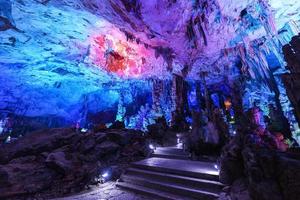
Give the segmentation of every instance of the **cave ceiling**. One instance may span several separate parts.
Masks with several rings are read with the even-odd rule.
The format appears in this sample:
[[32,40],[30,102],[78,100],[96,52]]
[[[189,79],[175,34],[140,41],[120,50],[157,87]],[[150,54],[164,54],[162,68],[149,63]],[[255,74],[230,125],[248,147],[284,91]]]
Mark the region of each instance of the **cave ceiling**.
[[[42,100],[45,95],[48,99],[60,97],[62,104],[78,99],[84,94],[104,88],[108,85],[117,90],[121,87],[129,86],[134,80],[146,80],[154,78],[165,79],[171,79],[172,74],[177,74],[193,80],[199,79],[201,72],[207,72],[208,76],[207,84],[217,82],[225,77],[235,77],[237,63],[243,63],[243,56],[245,52],[250,55],[254,50],[249,48],[253,42],[259,42],[268,45],[281,34],[288,32],[283,28],[288,24],[299,24],[299,14],[300,2],[296,0],[242,0],[238,1],[230,0],[213,0],[209,1],[199,0],[7,0],[0,0],[0,74],[2,102],[35,97]],[[255,54],[261,54],[258,49]],[[60,89],[65,92],[55,92]],[[281,50],[277,49],[279,55]],[[45,104],[50,103],[45,100]]]
[[[299,19],[299,2],[295,0],[291,1],[275,0],[266,1],[260,0],[244,0],[240,1],[226,0],[214,0],[210,1],[196,0],[154,0],[148,1],[128,0],[20,0],[12,1],[0,0],[1,28],[1,63],[8,64],[31,69],[26,72],[36,74],[56,73],[62,76],[71,75],[85,75],[85,68],[95,67],[124,78],[170,77],[170,73],[176,73],[186,75],[192,78],[198,78],[201,71],[207,71],[216,76],[229,72],[235,57],[224,59],[224,50],[234,48],[241,44],[247,43],[263,37],[274,37],[287,22]],[[93,72],[89,78],[93,79]]]

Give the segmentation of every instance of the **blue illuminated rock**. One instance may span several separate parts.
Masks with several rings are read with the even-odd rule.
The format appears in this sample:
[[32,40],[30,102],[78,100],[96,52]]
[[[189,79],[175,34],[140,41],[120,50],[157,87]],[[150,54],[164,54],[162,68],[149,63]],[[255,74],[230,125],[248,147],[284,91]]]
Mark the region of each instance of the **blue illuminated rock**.
[[[184,76],[188,79],[198,80],[200,71],[208,72],[207,83],[212,84],[224,81],[224,76],[234,80],[241,73],[250,77],[249,84],[255,86],[247,88],[246,97],[250,102],[258,96],[265,94],[263,100],[271,98],[273,94],[267,85],[265,75],[271,66],[278,73],[282,73],[284,68],[281,46],[287,43],[299,30],[299,13],[296,12],[300,5],[296,0],[288,3],[282,0],[260,1],[243,0],[237,3],[230,0],[218,0],[210,1],[203,7],[199,6],[203,1],[193,1],[187,2],[183,0],[173,1],[133,1],[105,0],[101,1],[91,0],[20,0],[16,1],[0,0],[0,113],[13,113],[17,115],[42,119],[48,118],[47,123],[39,126],[54,126],[51,121],[64,121],[58,126],[74,124],[79,120],[84,124],[88,116],[98,113],[116,113],[121,91],[139,92],[151,94],[148,79],[171,79],[173,73]],[[286,114],[291,109],[285,103]],[[135,96],[125,104],[132,104]],[[280,96],[285,96],[285,92],[282,88]],[[120,117],[113,114],[109,119]],[[280,97],[283,105],[286,100]],[[145,102],[138,104],[139,109]],[[137,84],[139,89],[133,87]],[[185,76],[183,70],[187,70]]]

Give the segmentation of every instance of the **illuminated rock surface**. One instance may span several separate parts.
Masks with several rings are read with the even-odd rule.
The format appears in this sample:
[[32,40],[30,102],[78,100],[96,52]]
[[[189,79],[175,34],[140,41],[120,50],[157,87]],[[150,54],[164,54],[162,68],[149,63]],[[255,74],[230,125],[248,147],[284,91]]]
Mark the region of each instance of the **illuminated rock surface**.
[[[299,1],[252,1],[246,0],[237,2],[228,0],[200,1],[140,1],[112,0],[95,1],[67,0],[54,0],[46,1],[22,0],[14,1],[0,0],[0,69],[1,93],[0,109],[12,111],[19,115],[24,115],[34,117],[50,116],[61,117],[70,123],[82,118],[84,106],[95,112],[107,110],[116,110],[115,105],[118,100],[120,90],[127,90],[131,87],[130,82],[125,80],[141,80],[141,87],[147,84],[147,80],[151,77],[170,79],[172,73],[182,74],[182,69],[186,68],[188,78],[199,79],[199,71],[210,71],[208,82],[220,82],[223,76],[234,77],[237,72],[236,65],[240,59],[243,66],[242,70],[248,71],[251,77],[259,78],[255,68],[264,68],[264,62],[279,64],[283,68],[283,60],[281,54],[280,46],[288,42],[292,35],[298,32],[299,16]],[[261,39],[264,43],[258,49],[250,45],[257,39]],[[101,105],[91,105],[88,101],[100,101]],[[129,98],[127,104],[133,101]]]
[[[55,138],[49,133],[41,132],[43,143],[28,133],[38,129],[60,127],[76,127],[79,132],[99,131],[105,129],[107,124],[120,129],[125,127],[149,132],[149,136],[164,140],[169,130],[178,131],[191,131],[192,135],[200,134],[200,128],[209,133],[218,129],[227,137],[235,135],[245,118],[244,111],[256,106],[262,114],[255,119],[275,132],[282,132],[282,139],[288,139],[293,147],[293,137],[300,142],[299,126],[299,95],[294,95],[299,85],[298,63],[299,45],[300,21],[300,0],[294,0],[104,0],[0,0],[0,142],[13,142],[0,150],[0,172],[1,195],[11,196],[32,193],[38,193],[51,186],[45,179],[57,180],[55,176],[72,172],[70,179],[59,179],[67,191],[58,191],[57,194],[68,193],[77,186],[78,182],[88,183],[84,178],[87,171],[79,171],[85,166],[93,167],[99,159],[95,157],[99,149],[109,155],[122,150],[121,146],[129,142],[122,135],[128,136],[126,130],[120,134],[109,133],[116,138],[103,142],[95,141],[96,134],[87,136],[76,134],[72,131],[66,135],[81,140],[84,144],[63,137],[64,131]],[[292,198],[297,188],[295,182],[289,189],[282,185],[282,195]],[[285,177],[291,176],[294,167],[287,171],[280,184],[286,185]],[[24,175],[33,179],[24,179],[25,183],[18,185]],[[15,142],[16,138],[28,134],[30,139],[26,137]],[[218,122],[214,130],[213,123],[207,123],[212,119]],[[32,186],[34,182],[41,183],[39,188]],[[32,176],[40,172],[45,172],[43,176]],[[83,176],[76,177],[77,169]],[[223,111],[218,115],[215,108]],[[281,161],[284,166],[291,162]],[[78,168],[77,161],[83,160]],[[86,164],[90,158],[92,163]],[[30,167],[35,171],[27,171]]]

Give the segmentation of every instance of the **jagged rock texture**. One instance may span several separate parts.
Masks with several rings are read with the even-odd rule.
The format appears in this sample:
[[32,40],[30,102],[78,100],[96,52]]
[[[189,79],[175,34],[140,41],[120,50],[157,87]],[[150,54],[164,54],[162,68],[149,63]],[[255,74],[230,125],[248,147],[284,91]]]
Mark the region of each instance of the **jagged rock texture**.
[[33,133],[26,137],[20,139],[11,144],[0,144],[0,199],[28,199],[36,197],[49,198],[80,191],[84,189],[90,184],[95,184],[103,171],[108,168],[111,180],[117,178],[128,164],[136,159],[140,159],[148,155],[149,151],[148,145],[140,132],[125,130],[105,130],[101,132],[85,134],[75,132],[75,129],[52,129],[48,130],[44,130]]
[[[280,73],[284,72],[284,63],[281,50],[282,45],[290,41],[291,37],[299,32],[299,2],[295,0],[287,2],[283,0],[245,0],[236,2],[232,0],[202,0],[152,1],[138,0],[134,1],[124,0],[15,0],[0,0],[0,83],[0,108],[1,112],[42,119],[46,118],[52,121],[66,120],[65,124],[71,124],[82,118],[85,120],[90,110],[95,111],[91,114],[112,112],[116,113],[121,91],[134,87],[132,83],[140,80],[138,90],[150,93],[149,87],[150,78],[171,80],[174,73],[187,79],[198,80],[200,72],[208,72],[207,84],[223,83],[225,79],[231,80],[242,74],[250,79],[245,96],[247,108],[258,97],[265,100],[272,96],[272,89],[268,88],[268,74],[270,70]],[[285,109],[289,110],[284,90],[281,90],[281,102],[286,104]]]

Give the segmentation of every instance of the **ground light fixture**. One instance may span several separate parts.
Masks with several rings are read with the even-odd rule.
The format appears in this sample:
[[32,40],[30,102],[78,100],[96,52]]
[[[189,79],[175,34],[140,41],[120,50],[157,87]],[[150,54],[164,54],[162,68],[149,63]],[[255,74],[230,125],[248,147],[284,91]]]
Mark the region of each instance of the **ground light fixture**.
[[155,145],[151,144],[149,144],[149,148],[152,150],[155,150],[156,149]]
[[109,180],[110,180],[111,174],[109,171],[105,171],[101,173],[100,178],[100,183],[103,184]]

